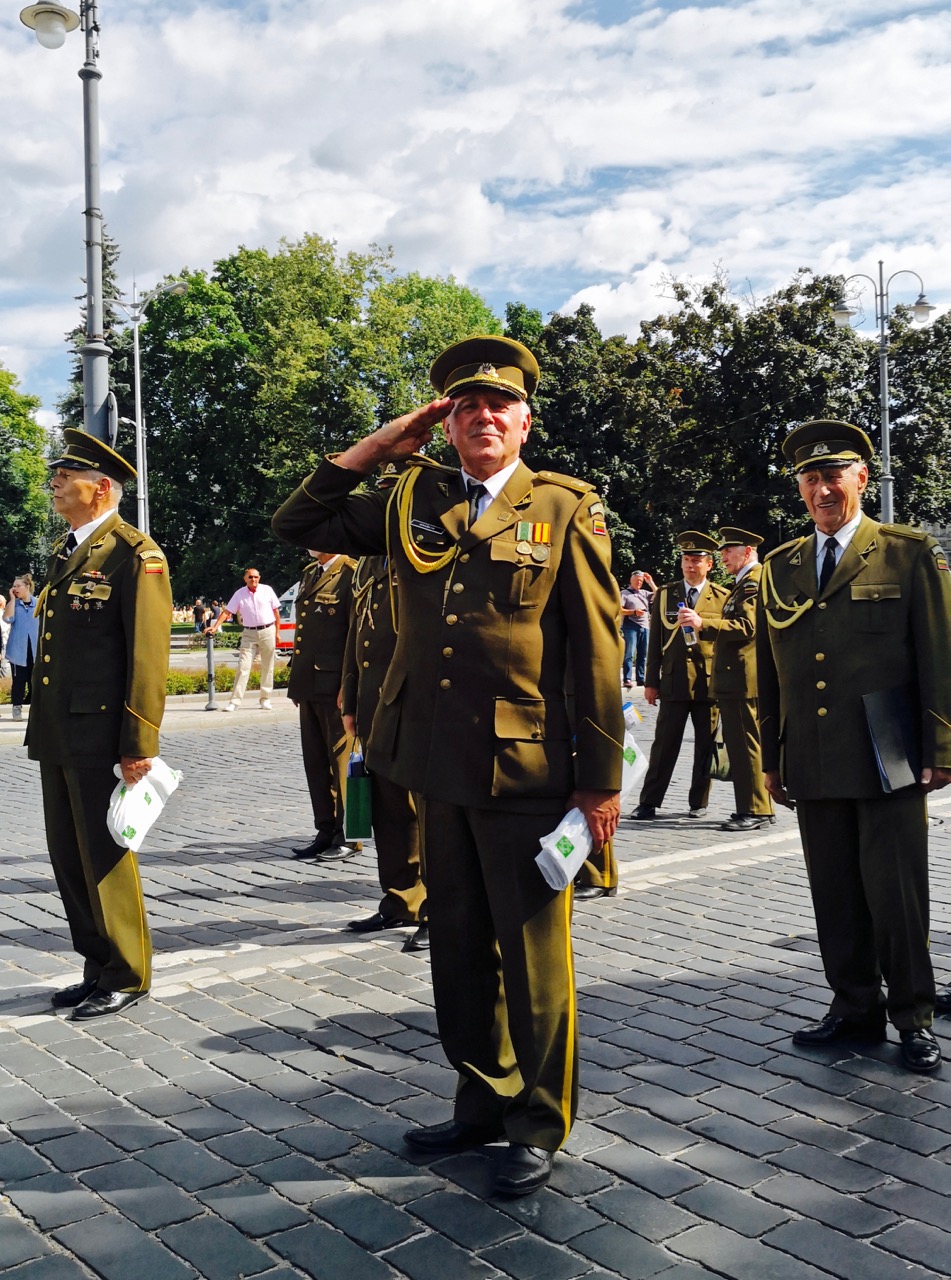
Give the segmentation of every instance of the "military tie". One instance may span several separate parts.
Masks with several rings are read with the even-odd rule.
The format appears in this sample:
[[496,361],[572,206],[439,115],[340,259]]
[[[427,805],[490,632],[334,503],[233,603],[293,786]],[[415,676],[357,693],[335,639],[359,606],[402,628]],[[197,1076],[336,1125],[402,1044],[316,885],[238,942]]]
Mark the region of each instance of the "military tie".
[[482,497],[488,493],[486,486],[481,483],[474,483],[466,481],[469,503],[467,527],[470,529],[478,517],[479,511],[479,504]]
[[836,565],[836,552],[838,545],[837,540],[833,537],[829,537],[825,544],[825,551],[820,570],[818,584],[820,594],[824,592],[834,572]]
[[693,609],[697,600],[698,592],[697,588],[691,586],[688,589],[686,603],[689,608]]
[[68,535],[61,555],[63,559],[68,559],[76,549],[78,544],[73,531],[70,531]]

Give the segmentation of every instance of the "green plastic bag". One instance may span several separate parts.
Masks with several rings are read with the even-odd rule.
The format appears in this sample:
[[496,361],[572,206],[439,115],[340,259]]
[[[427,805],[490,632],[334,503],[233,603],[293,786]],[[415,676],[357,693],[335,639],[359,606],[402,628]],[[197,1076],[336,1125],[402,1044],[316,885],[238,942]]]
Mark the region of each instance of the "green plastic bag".
[[346,781],[344,827],[344,833],[347,840],[360,840],[372,837],[372,820],[371,781],[365,770],[362,751],[356,747],[351,753]]

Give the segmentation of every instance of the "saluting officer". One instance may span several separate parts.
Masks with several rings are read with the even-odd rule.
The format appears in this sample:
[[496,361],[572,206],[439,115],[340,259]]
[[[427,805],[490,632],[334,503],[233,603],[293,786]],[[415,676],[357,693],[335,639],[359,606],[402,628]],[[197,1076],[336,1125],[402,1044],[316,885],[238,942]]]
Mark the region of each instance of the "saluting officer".
[[[348,928],[363,934],[410,925],[417,929],[404,945],[403,950],[418,951],[430,948],[426,917],[426,893],[421,871],[419,824],[413,794],[371,768],[370,777],[372,823],[382,897],[376,913],[350,922]],[[349,733],[367,744],[383,685],[396,647],[397,583],[386,556],[363,557],[357,564],[353,580],[354,612],[346,647],[342,694],[343,721]],[[394,467],[392,478],[380,482],[391,486],[398,474]]]
[[304,569],[295,601],[295,636],[287,696],[298,707],[303,761],[317,834],[311,843],[294,849],[295,858],[310,858],[323,862],[347,858],[357,851],[358,845],[348,843],[344,835],[345,781],[353,739],[344,726],[338,701],[341,688],[346,645],[352,611],[353,560],[338,554],[309,550],[312,560]]
[[[709,535],[689,529],[678,536],[683,578],[659,587],[652,602],[644,699],[651,705],[660,704],[648,766],[637,807],[631,816],[638,821],[653,820],[664,799],[677,762],[688,717],[694,726],[694,754],[688,801],[690,817],[705,816],[711,783],[710,766],[716,711],[710,689],[714,632],[711,625],[719,621],[729,592],[708,578],[717,544]],[[688,643],[684,630],[688,613],[703,626],[689,637],[695,643]]]
[[[814,522],[814,532],[782,546],[767,557],[762,578],[757,643],[763,761],[768,789],[779,802],[795,801],[826,977],[834,996],[828,1013],[819,1023],[796,1030],[793,1042],[810,1047],[845,1040],[885,1040],[887,1015],[899,1031],[902,1062],[912,1071],[927,1072],[939,1067],[941,1050],[930,1028],[936,995],[929,950],[928,824],[926,793],[951,782],[951,580],[944,552],[932,537],[904,526],[876,523],[861,512],[861,496],[867,487],[872,446],[864,431],[843,421],[813,421],[791,431],[782,450],[797,476],[799,491]],[[921,745],[920,782],[885,791],[863,696],[887,693]]]
[[113,841],[105,821],[118,763],[129,788],[146,775],[159,751],[159,728],[164,710],[172,603],[165,553],[147,536],[122,520],[117,512],[123,483],[136,479],[136,472],[119,454],[82,430],[65,429],[66,451],[50,465],[53,509],[70,525],[70,533],[55,546],[39,601],[40,628],[27,740],[29,758],[39,761],[49,853],[76,951],[84,958],[82,981],[52,995],[53,1008],[72,1010],[71,1019],[85,1021],[116,1013],[147,995],[151,979],[151,944],[136,855]]
[[[441,398],[394,421],[318,468],[274,516],[277,535],[361,554],[392,554],[400,589],[399,635],[368,743],[370,767],[420,796],[435,1005],[443,1048],[459,1075],[453,1121],[406,1134],[415,1148],[433,1153],[461,1150],[505,1135],[510,1143],[495,1190],[520,1196],[546,1184],[555,1152],[567,1138],[577,1107],[577,1025],[570,929],[572,891],[551,891],[534,862],[541,840],[575,804],[585,813],[596,846],[616,830],[623,733],[619,683],[618,600],[602,503],[585,481],[529,469],[518,457],[530,429],[529,397],[538,383],[538,362],[516,341],[482,335],[454,344],[435,361],[429,376]],[[410,465],[391,494],[350,492],[382,461],[406,457],[428,442],[442,419],[463,471],[421,459]],[[577,750],[573,755],[566,687],[570,651]]]
[[[763,541],[761,536],[733,527],[720,528],[719,555],[724,566],[734,577],[734,583],[723,609],[722,617],[707,624],[715,632],[711,687],[711,694],[718,706],[721,729],[729,760],[736,810],[720,829],[728,831],[746,831],[760,828],[774,821],[772,799],[766,790],[763,776],[757,701],[755,632],[756,628],[756,606],[762,567],[759,562],[757,549]],[[702,621],[697,617],[689,620],[701,633]]]

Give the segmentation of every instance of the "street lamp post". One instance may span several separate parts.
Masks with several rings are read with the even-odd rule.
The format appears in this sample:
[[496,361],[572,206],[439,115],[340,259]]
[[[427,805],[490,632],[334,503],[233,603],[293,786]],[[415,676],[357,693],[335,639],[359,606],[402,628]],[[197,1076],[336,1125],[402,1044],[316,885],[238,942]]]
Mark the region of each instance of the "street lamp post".
[[145,533],[150,533],[149,520],[147,459],[145,432],[145,421],[142,408],[141,363],[139,331],[149,304],[159,295],[168,294],[181,297],[188,291],[188,283],[182,280],[174,280],[139,296],[134,281],[131,300],[111,299],[112,304],[122,308],[128,316],[133,329],[133,349],[136,459],[137,481],[137,527]]
[[890,316],[888,288],[898,275],[909,274],[918,279],[919,295],[912,308],[913,318],[924,323],[935,308],[926,298],[922,278],[918,273],[907,269],[900,269],[885,279],[883,261],[878,261],[878,281],[864,273],[856,273],[844,279],[842,291],[833,310],[834,321],[840,328],[848,325],[856,310],[850,307],[845,295],[845,290],[850,281],[861,279],[868,281],[873,287],[875,302],[875,318],[879,328],[879,361],[882,477],[881,481],[881,520],[889,524],[894,521],[893,478],[891,467],[888,363],[888,341],[887,322]]
[[97,0],[80,0],[79,14],[57,3],[37,3],[24,8],[20,14],[21,21],[35,31],[39,43],[49,49],[61,48],[67,33],[81,25],[85,38],[85,62],[79,73],[83,86],[85,200],[86,310],[85,342],[81,350],[83,385],[83,424],[86,431],[102,441],[114,442],[116,426],[115,398],[109,390],[109,357],[111,350],[105,341],[102,289],[102,216],[100,201],[99,112],[99,66]]

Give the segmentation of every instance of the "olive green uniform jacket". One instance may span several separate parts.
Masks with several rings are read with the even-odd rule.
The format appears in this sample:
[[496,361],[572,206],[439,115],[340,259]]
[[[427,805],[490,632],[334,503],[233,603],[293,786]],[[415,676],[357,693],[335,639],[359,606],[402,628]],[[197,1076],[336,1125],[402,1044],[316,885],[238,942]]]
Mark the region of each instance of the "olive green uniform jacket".
[[[610,543],[603,524],[603,508],[588,483],[517,467],[500,494],[470,530],[466,528],[468,505],[460,472],[423,459],[391,491],[352,495],[363,477],[327,461],[280,507],[272,522],[276,535],[294,543],[338,548],[352,554],[391,554],[400,586],[400,629],[369,739],[368,765],[409,790],[465,807],[495,805],[530,812],[555,812],[575,788],[617,790],[620,786],[623,722],[616,666],[620,656],[616,585],[610,573]],[[405,513],[405,533],[426,556],[446,556],[446,565],[436,571],[419,572],[401,541],[399,501],[406,493],[405,478],[415,476],[411,510]],[[565,685],[569,641],[573,660],[578,752],[573,758]]]
[[785,786],[793,798],[880,798],[883,793],[861,695],[907,685],[914,690],[920,727],[923,765],[951,768],[951,580],[944,554],[932,537],[900,526],[883,525],[863,516],[822,597],[817,595],[815,535],[786,544],[767,556],[762,584],[757,640],[760,708],[764,769],[781,771]]
[[645,686],[659,689],[660,701],[686,700],[709,701],[712,696],[710,689],[716,623],[720,620],[729,593],[727,589],[708,579],[697,602],[696,609],[705,622],[695,645],[686,646],[682,630],[677,623],[678,605],[684,598],[685,587],[682,579],[663,586],[657,591],[652,604],[646,669]]
[[315,560],[304,569],[295,603],[295,637],[287,695],[297,702],[329,698],[335,701],[340,688],[352,608],[352,586],[355,561],[341,555],[319,575],[320,565]]

